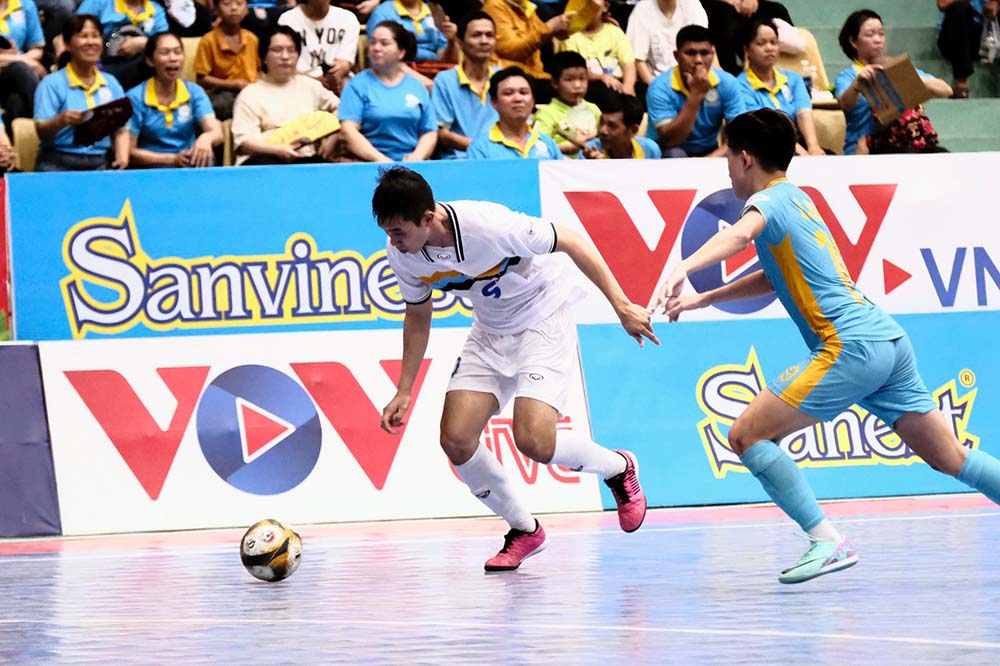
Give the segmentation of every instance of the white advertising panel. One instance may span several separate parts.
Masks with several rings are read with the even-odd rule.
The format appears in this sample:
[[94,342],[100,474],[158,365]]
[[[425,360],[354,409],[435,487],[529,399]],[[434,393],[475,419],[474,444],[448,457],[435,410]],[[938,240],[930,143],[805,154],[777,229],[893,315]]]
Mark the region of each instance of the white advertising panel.
[[[1000,245],[995,178],[998,156],[994,152],[924,156],[809,157],[793,159],[788,178],[809,193],[839,246],[849,272],[868,297],[891,313],[915,313],[990,310],[1000,307]],[[698,159],[650,161],[624,160],[599,162],[552,161],[539,163],[543,217],[586,233],[596,245],[633,301],[648,305],[667,270],[694,251],[715,232],[738,219],[743,204],[731,192],[726,159]],[[753,247],[720,265],[692,275],[687,289],[703,292],[739,278],[759,266]],[[734,315],[783,318],[784,312],[772,296],[685,313],[686,320],[730,318]],[[591,287],[578,312],[581,323],[612,323],[618,321],[597,290]]]
[[[296,523],[469,516],[489,514],[455,474],[438,443],[438,428],[445,388],[468,329],[434,330],[404,429],[396,437],[379,430],[380,409],[393,397],[401,362],[401,334],[391,330],[58,342],[41,343],[40,349],[64,535],[239,526],[270,516]],[[513,444],[510,405],[488,425],[482,439],[500,460],[530,509],[537,512],[600,510],[601,502],[597,478],[555,466],[539,465],[517,452]],[[578,375],[561,427],[590,431],[583,387]]]

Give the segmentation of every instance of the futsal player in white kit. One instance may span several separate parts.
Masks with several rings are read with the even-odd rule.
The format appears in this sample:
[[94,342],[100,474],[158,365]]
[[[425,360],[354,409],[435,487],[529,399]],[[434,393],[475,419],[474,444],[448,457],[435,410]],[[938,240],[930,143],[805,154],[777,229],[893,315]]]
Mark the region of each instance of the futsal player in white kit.
[[472,302],[474,322],[447,389],[440,430],[440,445],[471,492],[510,525],[501,550],[484,564],[487,572],[516,570],[524,559],[542,551],[548,542],[543,528],[515,495],[500,463],[479,439],[490,418],[514,398],[514,442],[521,453],[542,464],[555,464],[602,476],[616,499],[620,525],[626,533],[639,529],[646,513],[646,498],[639,484],[636,458],[631,452],[606,450],[581,432],[556,430],[576,367],[577,332],[568,308],[576,277],[550,254],[563,251],[609,300],[627,333],[642,345],[645,337],[657,344],[648,309],[630,302],[599,254],[581,235],[567,228],[511,210],[499,204],[480,201],[435,202],[430,186],[419,174],[402,166],[382,172],[372,202],[374,216],[388,236],[387,258],[396,275],[406,307],[403,330],[403,364],[396,395],[383,410],[381,427],[394,434],[410,406],[412,386],[425,352],[432,321],[432,290],[451,290]]

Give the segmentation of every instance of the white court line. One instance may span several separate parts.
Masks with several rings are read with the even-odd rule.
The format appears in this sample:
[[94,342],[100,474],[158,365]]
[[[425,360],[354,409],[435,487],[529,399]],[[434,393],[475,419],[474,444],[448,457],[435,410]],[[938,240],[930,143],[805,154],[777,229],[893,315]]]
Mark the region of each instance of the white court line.
[[[0,564],[17,561],[41,562],[64,559],[93,560],[133,557],[139,554],[155,554],[160,555],[174,551],[189,554],[215,554],[232,549],[234,555],[238,554],[238,539],[230,543],[222,543],[206,546],[171,546],[161,543],[152,548],[140,546],[130,549],[119,549],[103,551],[69,551],[61,553],[31,554],[0,556]],[[496,541],[497,534],[455,535],[427,536],[369,536],[340,538],[333,534],[304,540],[308,552],[321,552],[351,548],[368,544],[401,545],[413,545],[447,543],[462,541]],[[749,523],[736,522],[705,523],[701,524],[642,528],[628,538],[634,538],[647,534],[738,529],[789,528],[789,521],[772,520],[767,522]],[[951,519],[1000,517],[1000,511],[986,511],[980,513],[909,515],[839,519],[835,521],[837,525],[851,524],[904,522]],[[583,530],[553,531],[554,536],[592,536],[601,534],[601,527]],[[618,534],[617,530],[606,530],[610,534]]]
[[[900,644],[1000,650],[1000,643],[917,637],[871,635],[844,633],[803,632],[759,629],[727,629],[664,627],[648,627],[632,625],[599,625],[556,623],[510,623],[416,620],[369,620],[338,618],[322,619],[282,618],[282,625],[292,624],[317,626],[396,627],[425,627],[431,629],[490,629],[529,632],[534,631],[619,632],[676,635],[778,638],[830,639],[857,642],[896,643]],[[30,620],[0,619],[0,625],[47,625],[91,628],[114,627],[122,628],[137,623],[146,623],[147,619],[131,617],[113,618],[88,616],[73,619],[51,620]],[[172,618],[168,620],[172,626],[181,625],[228,627],[252,624],[271,626],[275,621],[267,618],[240,617],[237,621],[208,618]]]

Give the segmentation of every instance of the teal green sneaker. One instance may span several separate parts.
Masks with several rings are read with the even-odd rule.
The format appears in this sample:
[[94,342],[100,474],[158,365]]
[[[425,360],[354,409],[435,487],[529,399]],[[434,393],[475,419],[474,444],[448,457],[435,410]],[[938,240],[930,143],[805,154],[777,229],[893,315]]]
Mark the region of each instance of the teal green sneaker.
[[781,572],[778,579],[780,583],[790,584],[801,583],[826,574],[846,569],[858,563],[859,559],[850,542],[846,539],[839,543],[820,541],[808,536],[811,543],[809,548],[799,561],[792,567]]

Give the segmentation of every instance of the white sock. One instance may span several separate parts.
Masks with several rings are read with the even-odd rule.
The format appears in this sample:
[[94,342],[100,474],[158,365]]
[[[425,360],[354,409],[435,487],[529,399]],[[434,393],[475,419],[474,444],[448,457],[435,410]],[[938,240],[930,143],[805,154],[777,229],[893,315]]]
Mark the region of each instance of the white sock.
[[839,543],[843,541],[843,537],[827,518],[820,523],[808,531],[809,536],[820,541]]
[[576,471],[582,471],[599,474],[602,478],[609,478],[624,472],[626,465],[626,460],[622,455],[601,446],[581,433],[569,430],[559,430],[557,433],[555,450],[550,463],[564,466]]
[[512,528],[529,532],[535,529],[535,519],[513,494],[508,478],[503,468],[492,453],[481,443],[475,453],[465,464],[455,466],[456,471],[475,496],[493,512],[507,521]]

